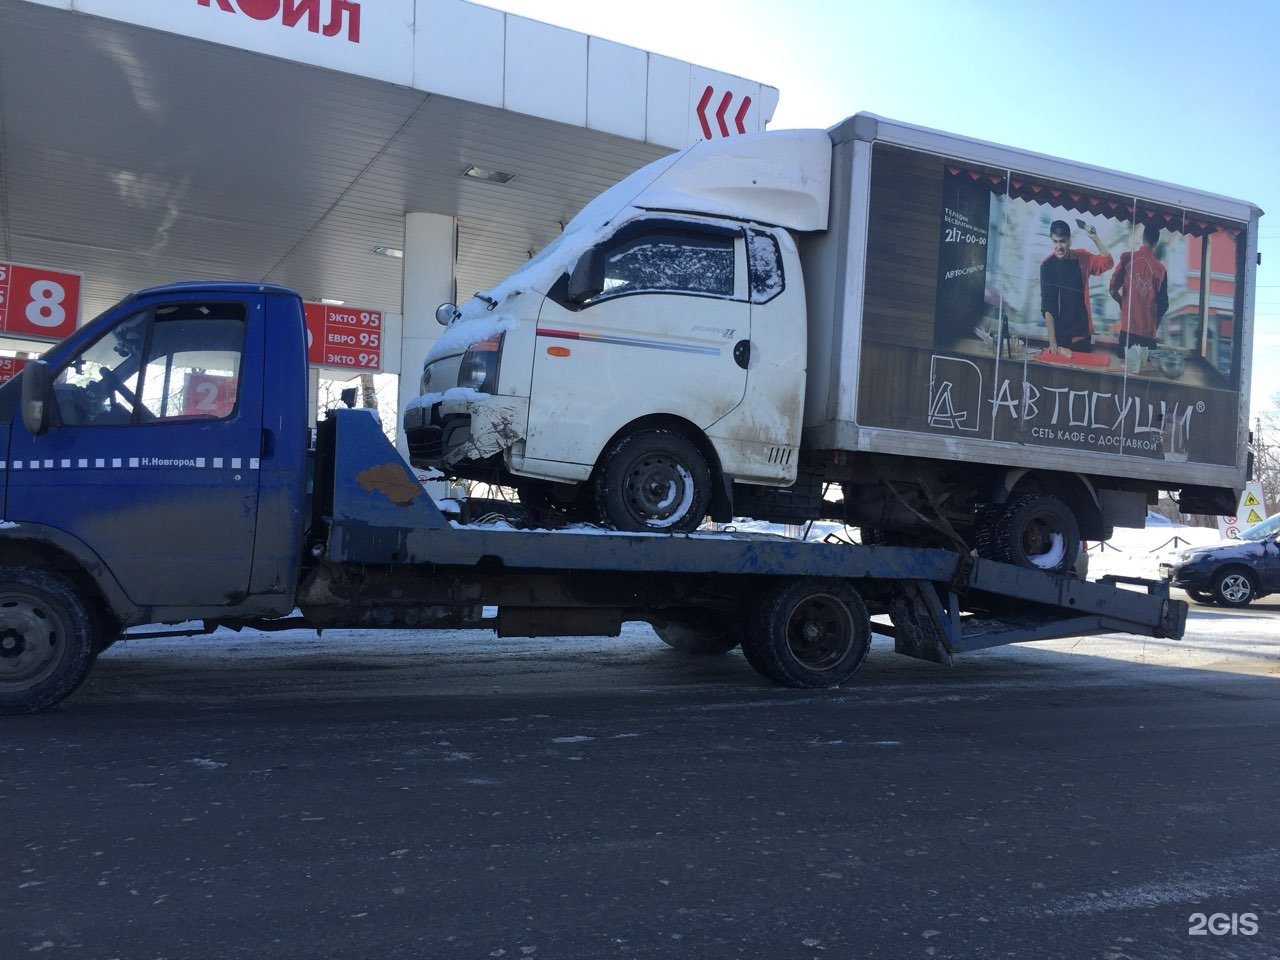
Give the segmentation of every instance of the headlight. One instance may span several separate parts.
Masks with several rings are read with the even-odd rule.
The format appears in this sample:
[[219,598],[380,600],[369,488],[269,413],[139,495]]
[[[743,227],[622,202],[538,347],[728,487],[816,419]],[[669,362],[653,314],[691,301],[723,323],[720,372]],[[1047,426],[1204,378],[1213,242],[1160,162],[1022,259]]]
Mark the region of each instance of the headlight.
[[429,387],[432,377],[432,369],[430,365],[426,365],[423,370],[420,383],[420,394],[425,394],[429,392]]
[[496,393],[496,389],[501,355],[502,334],[471,345],[464,355],[459,371],[458,386],[490,394]]

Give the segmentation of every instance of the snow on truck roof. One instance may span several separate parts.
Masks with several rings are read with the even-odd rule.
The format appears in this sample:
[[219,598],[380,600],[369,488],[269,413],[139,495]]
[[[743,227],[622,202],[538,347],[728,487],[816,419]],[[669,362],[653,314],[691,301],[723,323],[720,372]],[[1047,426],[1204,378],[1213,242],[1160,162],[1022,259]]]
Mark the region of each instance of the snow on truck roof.
[[824,230],[827,226],[831,160],[831,140],[825,130],[786,130],[744,135],[725,140],[703,141],[691,146],[663,169],[655,170],[663,160],[642,169],[658,174],[630,202],[631,206],[646,209],[729,216],[800,231]]

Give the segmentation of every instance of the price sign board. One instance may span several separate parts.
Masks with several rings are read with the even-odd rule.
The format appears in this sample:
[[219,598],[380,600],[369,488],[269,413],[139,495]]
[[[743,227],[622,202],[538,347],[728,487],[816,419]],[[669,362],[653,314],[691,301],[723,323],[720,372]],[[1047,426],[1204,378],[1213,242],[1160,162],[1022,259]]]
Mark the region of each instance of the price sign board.
[[73,333],[78,324],[82,276],[36,267],[0,262],[0,332],[27,339],[58,341]]
[[308,303],[304,305],[308,337],[308,361],[313,365],[351,370],[353,372],[375,372],[381,370],[382,316],[381,312]]
[[238,377],[200,373],[188,373],[186,377],[182,412],[184,416],[201,416],[213,418],[227,418],[233,413],[237,394]]
[[0,384],[8,381],[18,374],[28,361],[24,358],[0,356]]

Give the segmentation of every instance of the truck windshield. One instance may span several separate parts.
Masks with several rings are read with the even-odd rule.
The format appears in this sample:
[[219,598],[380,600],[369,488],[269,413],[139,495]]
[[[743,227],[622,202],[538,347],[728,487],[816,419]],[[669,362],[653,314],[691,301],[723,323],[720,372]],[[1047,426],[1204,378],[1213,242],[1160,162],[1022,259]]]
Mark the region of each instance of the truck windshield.
[[659,159],[641,168],[594,198],[566,225],[562,233],[496,287],[486,292],[487,296],[500,302],[518,290],[533,289],[545,292],[576,259],[598,241],[605,227],[617,219],[619,214],[628,208],[633,200],[687,151],[681,151]]

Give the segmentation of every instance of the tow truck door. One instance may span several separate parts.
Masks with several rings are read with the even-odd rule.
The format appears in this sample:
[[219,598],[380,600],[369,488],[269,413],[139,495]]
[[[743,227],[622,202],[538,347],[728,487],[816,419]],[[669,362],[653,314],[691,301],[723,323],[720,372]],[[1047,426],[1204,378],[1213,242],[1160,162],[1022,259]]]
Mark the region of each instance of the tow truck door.
[[171,293],[150,300],[133,300],[122,311],[119,320],[49,371],[55,398],[51,427],[36,437],[15,417],[8,463],[7,520],[46,526],[80,541],[100,557],[135,604],[159,606],[221,606],[239,602],[249,589],[259,508],[259,462],[263,447],[264,297]]

